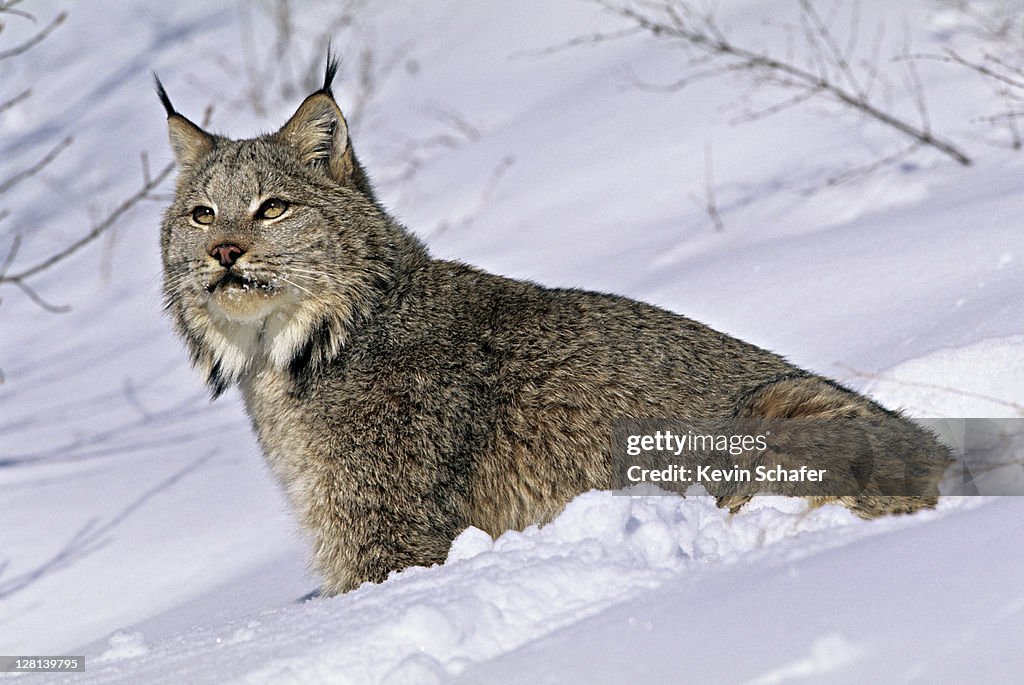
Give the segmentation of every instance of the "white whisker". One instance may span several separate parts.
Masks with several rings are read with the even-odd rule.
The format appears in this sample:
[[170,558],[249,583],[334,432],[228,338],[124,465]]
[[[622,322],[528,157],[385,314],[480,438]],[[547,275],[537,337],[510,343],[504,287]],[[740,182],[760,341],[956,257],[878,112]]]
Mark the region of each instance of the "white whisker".
[[289,285],[298,289],[306,293],[311,297],[312,297],[320,302],[320,298],[311,291],[284,277],[279,275],[278,278]]

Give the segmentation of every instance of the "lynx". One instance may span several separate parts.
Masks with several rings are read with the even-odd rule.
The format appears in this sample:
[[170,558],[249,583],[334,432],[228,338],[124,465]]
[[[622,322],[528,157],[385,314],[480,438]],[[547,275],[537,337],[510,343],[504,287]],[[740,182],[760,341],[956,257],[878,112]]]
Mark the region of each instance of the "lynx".
[[[844,443],[803,445],[804,454],[792,454],[800,440],[775,445],[776,457],[838,473],[859,486],[857,492],[813,497],[815,504],[837,499],[864,518],[934,506],[949,453],[928,431],[839,384],[791,365],[783,358],[671,312],[621,296],[555,288],[493,275],[462,263],[437,259],[381,206],[349,139],[349,128],[330,88],[339,64],[329,56],[322,88],[308,96],[278,132],[240,141],[207,132],[176,111],[158,79],[155,86],[168,115],[169,137],[178,168],[175,197],[162,219],[165,310],[215,397],[237,385],[267,461],[315,544],[314,561],[327,593],[344,592],[408,566],[443,563],[452,540],[469,525],[494,534],[550,521],[572,497],[592,489],[612,489],[617,483],[609,434],[615,420],[667,417],[859,418],[872,425],[873,476],[855,472],[859,462]],[[741,483],[707,488],[734,512],[758,490]],[[913,491],[887,491],[885,475],[899,474]],[[768,489],[783,494],[807,494],[791,484],[777,483]]]

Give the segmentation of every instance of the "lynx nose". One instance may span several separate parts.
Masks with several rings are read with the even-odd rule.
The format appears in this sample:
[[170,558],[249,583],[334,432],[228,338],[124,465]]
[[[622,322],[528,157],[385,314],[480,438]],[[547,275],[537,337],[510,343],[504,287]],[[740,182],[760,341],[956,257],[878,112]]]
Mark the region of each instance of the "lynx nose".
[[213,258],[217,259],[222,266],[230,268],[244,252],[241,248],[233,244],[219,244],[211,249],[209,253]]

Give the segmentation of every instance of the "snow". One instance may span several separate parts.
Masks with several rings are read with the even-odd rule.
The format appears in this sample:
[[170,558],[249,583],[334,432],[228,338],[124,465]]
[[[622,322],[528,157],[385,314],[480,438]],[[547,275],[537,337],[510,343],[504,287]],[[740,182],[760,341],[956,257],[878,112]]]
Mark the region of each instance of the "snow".
[[[1024,676],[1021,497],[946,497],[936,511],[867,522],[834,505],[809,510],[804,501],[760,496],[732,517],[708,497],[586,492],[549,525],[491,537],[471,527],[455,541],[444,566],[405,570],[343,596],[303,600],[319,583],[305,568],[310,548],[265,466],[235,393],[211,403],[160,312],[159,198],[132,208],[110,234],[31,283],[47,301],[72,307],[65,315],[45,312],[14,288],[0,286],[0,654],[86,654],[86,673],[33,675],[33,682],[117,683],[492,682],[1019,682]],[[733,125],[743,81],[713,78],[671,95],[637,88],[633,77],[660,84],[676,78],[682,59],[671,43],[638,37],[540,54],[545,48],[623,24],[590,2],[368,1],[332,31],[348,65],[369,49],[381,71],[371,92],[345,67],[335,90],[352,120],[354,142],[389,207],[441,257],[455,257],[510,276],[626,294],[677,310],[852,385],[915,417],[1019,419],[1024,415],[1024,354],[1020,158],[982,118],[1003,105],[971,71],[933,62],[919,65],[932,124],[975,157],[971,168],[926,151],[847,183],[822,187],[822,179],[873,161],[902,144],[890,130],[818,103],[758,121]],[[279,126],[305,94],[293,74],[322,61],[320,37],[340,11],[336,2],[303,2],[285,66],[275,68],[272,22],[258,10],[230,3],[97,2],[70,6],[67,22],[37,48],[1,64],[0,103],[31,85],[32,97],[0,114],[0,182],[35,162],[67,134],[75,139],[47,169],[0,196],[0,261],[16,232],[24,235],[16,265],[28,265],[79,237],[141,184],[140,151],[154,172],[170,160],[162,109],[152,92],[150,69],[157,69],[178,109],[197,119],[213,103],[212,128],[241,137]],[[947,3],[863,1],[861,27],[884,21],[897,44],[905,21],[916,51],[933,52],[981,40]],[[720,20],[739,41],[778,42],[787,4],[744,0],[721,4]],[[8,18],[0,49],[28,36],[64,7],[59,1],[24,2],[40,24]],[[690,196],[704,198],[708,148],[723,231]],[[888,103],[913,114],[912,99],[895,86]]]
[[1019,588],[1020,546],[1005,546],[1005,535],[1020,534],[1020,524],[1003,520],[1017,511],[1013,499],[1005,499],[898,527],[886,520],[871,536],[845,539],[844,544],[793,560],[784,555],[761,555],[747,563],[702,569],[497,659],[469,668],[460,675],[461,682],[560,682],[559,674],[571,673],[575,682],[816,682],[845,683],[882,682],[1017,682],[1024,664],[1019,647],[1024,595]]
[[869,383],[865,390],[880,401],[898,404],[915,415],[932,417],[1019,418],[1024,412],[1024,405],[1018,401],[1007,400],[1024,387],[1024,369],[1021,365],[1021,352],[1024,348],[1024,335],[991,338],[982,338],[972,344],[954,348],[942,348],[895,366]]

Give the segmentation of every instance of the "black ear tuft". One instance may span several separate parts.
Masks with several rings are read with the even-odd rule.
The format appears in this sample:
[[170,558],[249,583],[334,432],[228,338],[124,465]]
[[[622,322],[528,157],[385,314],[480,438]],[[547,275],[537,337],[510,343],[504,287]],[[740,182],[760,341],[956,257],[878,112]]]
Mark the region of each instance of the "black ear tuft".
[[329,42],[327,53],[327,62],[326,66],[323,86],[321,90],[329,95],[333,98],[333,94],[331,86],[340,65],[340,58],[333,54],[333,49]]
[[166,111],[168,118],[177,114],[177,113],[155,71],[154,70],[153,75],[158,96]]

